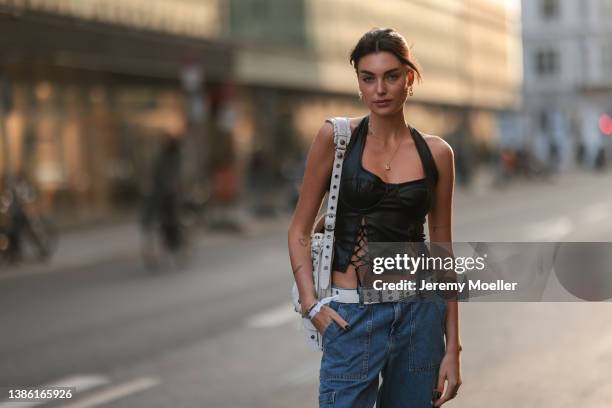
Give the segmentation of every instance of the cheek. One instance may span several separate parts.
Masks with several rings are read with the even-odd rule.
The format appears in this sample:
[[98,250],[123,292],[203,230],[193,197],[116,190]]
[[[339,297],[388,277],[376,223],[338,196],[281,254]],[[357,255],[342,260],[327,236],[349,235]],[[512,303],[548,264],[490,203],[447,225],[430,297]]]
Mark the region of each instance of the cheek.
[[373,89],[375,89],[375,84],[371,83],[361,82],[359,85],[360,90],[365,94],[365,93],[369,93],[372,92]]
[[362,93],[364,98],[364,100],[369,100],[375,98],[376,94],[376,88],[374,84],[374,86],[369,84],[363,84],[361,85],[360,85],[359,89]]
[[398,96],[406,96],[407,98],[408,92],[408,86],[406,81],[397,81],[397,83],[393,85],[392,89],[393,89],[394,94]]

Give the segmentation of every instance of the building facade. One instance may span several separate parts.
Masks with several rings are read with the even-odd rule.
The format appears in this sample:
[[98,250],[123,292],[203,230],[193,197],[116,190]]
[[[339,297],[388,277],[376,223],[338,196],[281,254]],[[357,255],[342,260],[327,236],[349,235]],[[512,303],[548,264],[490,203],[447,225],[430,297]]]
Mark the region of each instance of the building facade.
[[[291,169],[303,161],[304,153],[326,116],[359,115],[366,113],[357,96],[356,76],[348,61],[350,50],[364,32],[373,27],[394,27],[413,44],[413,52],[423,68],[424,78],[406,107],[409,121],[423,131],[451,139],[464,126],[455,151],[467,139],[477,150],[495,144],[497,115],[518,110],[521,102],[521,76],[518,16],[494,0],[390,0],[383,3],[352,0],[180,0],[85,0],[77,2],[62,0],[0,0],[0,75],[11,83],[10,108],[6,110],[3,150],[11,154],[0,155],[0,171],[26,174],[44,193],[49,208],[85,218],[106,214],[124,203],[132,206],[145,188],[150,162],[165,132],[183,119],[187,128],[185,165],[191,182],[205,181],[229,200],[247,198],[253,185],[278,186],[291,180]],[[475,157],[465,153],[465,164]],[[236,191],[227,191],[230,183]]]
[[[373,27],[392,27],[402,33],[413,46],[413,52],[423,69],[424,81],[415,87],[415,94],[407,104],[408,120],[425,132],[451,138],[451,134],[466,133],[457,143],[457,151],[463,150],[466,166],[473,162],[480,146],[489,146],[497,142],[497,114],[517,111],[521,103],[520,35],[517,12],[493,0],[424,1],[389,0],[382,5],[376,2],[307,0],[291,2],[267,0],[236,0],[241,5],[232,21],[238,28],[233,34],[238,44],[234,56],[235,78],[245,92],[243,100],[253,100],[248,105],[254,108],[250,113],[255,119],[273,118],[275,113],[289,111],[294,133],[270,137],[265,125],[254,132],[253,143],[261,147],[273,161],[286,157],[288,146],[301,146],[302,151],[310,142],[327,115],[361,115],[366,112],[357,97],[356,75],[349,63],[349,52],[364,32]],[[258,12],[269,18],[263,25],[250,17]],[[470,135],[473,148],[459,146]],[[455,132],[462,124],[467,128],[462,132]]]
[[524,91],[526,132],[535,142],[534,147],[543,160],[554,161],[558,160],[563,167],[571,166],[576,156],[588,167],[596,167],[608,142],[600,123],[612,112],[612,28],[610,24],[612,17],[612,0],[587,0],[578,2],[570,0],[537,0],[522,2],[522,21],[524,60]]
[[[105,218],[119,209],[136,207],[149,181],[153,159],[167,132],[177,132],[196,95],[188,91],[189,81],[184,80],[193,64],[207,75],[196,85],[203,91],[215,92],[229,76],[228,69],[231,65],[231,54],[225,45],[219,42],[220,30],[219,3],[215,1],[180,2],[162,1],[20,1],[0,0],[0,78],[8,87],[3,87],[5,96],[0,131],[3,135],[0,168],[3,175],[23,176],[38,188],[41,206],[71,223]],[[192,130],[201,133],[187,141],[193,145],[206,134],[200,127],[192,126]],[[196,159],[203,149],[185,149]]]

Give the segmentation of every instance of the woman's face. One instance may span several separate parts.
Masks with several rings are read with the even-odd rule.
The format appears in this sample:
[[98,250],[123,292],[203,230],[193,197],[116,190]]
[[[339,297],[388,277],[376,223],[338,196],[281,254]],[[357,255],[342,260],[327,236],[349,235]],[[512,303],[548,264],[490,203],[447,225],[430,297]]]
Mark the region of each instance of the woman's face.
[[389,52],[384,51],[382,52],[367,54],[359,60],[357,74],[359,87],[363,101],[372,112],[382,115],[394,113],[402,109],[408,95],[408,89],[414,79],[414,73],[404,65],[400,61],[396,56]]

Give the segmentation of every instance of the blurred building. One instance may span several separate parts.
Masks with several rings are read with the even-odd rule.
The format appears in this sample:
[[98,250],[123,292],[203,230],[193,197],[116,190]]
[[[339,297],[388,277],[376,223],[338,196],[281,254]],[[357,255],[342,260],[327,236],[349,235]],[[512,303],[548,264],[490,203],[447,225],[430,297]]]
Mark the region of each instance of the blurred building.
[[[133,205],[146,182],[149,165],[162,134],[187,118],[187,173],[192,180],[212,180],[227,199],[246,196],[252,186],[273,187],[282,184],[298,163],[326,116],[365,114],[357,95],[356,76],[348,60],[351,48],[365,31],[373,27],[393,27],[406,36],[423,68],[424,82],[416,87],[407,109],[410,121],[422,131],[453,139],[467,168],[478,152],[495,143],[497,116],[518,110],[521,102],[520,42],[516,12],[496,0],[390,0],[383,3],[352,0],[81,0],[0,0],[0,75],[11,83],[10,107],[5,116],[12,171],[26,173],[44,193],[50,209],[87,218],[110,213],[123,203]],[[228,180],[237,185],[238,193],[228,190]],[[0,171],[6,171],[6,157]],[[462,148],[466,140],[472,148]]]
[[523,46],[524,52],[524,95],[526,118],[526,131],[534,142],[533,146],[540,157],[547,161],[558,161],[564,166],[571,164],[576,154],[590,167],[595,166],[607,141],[599,124],[612,113],[612,32],[609,25],[612,20],[612,0],[606,0],[524,0],[522,6]]
[[[188,3],[156,0],[136,1],[86,1],[38,0],[22,1],[0,0],[0,76],[8,80],[10,87],[5,115],[8,146],[2,146],[3,151],[10,150],[10,163],[13,173],[24,173],[40,190],[44,206],[77,221],[105,217],[120,207],[136,205],[149,177],[152,159],[165,132],[178,132],[194,97],[185,87],[190,87],[189,73],[193,66],[206,75],[202,78],[194,78],[201,93],[212,92],[230,77],[231,54],[228,48],[218,41],[221,28],[218,2],[201,0]],[[6,172],[6,166],[0,163],[0,169]]]

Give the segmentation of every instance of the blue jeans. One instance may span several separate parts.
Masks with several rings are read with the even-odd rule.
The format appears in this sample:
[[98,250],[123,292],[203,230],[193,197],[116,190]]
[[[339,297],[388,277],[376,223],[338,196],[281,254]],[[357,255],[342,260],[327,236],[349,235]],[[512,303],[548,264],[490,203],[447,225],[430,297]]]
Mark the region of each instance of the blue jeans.
[[[376,403],[376,408],[391,408],[400,407],[423,408],[432,406],[432,393],[436,386],[440,363],[445,353],[444,327],[447,305],[445,301],[416,300],[409,302],[382,303],[367,305],[332,302],[328,305],[341,315],[351,326],[351,330],[345,331],[333,321],[323,333],[323,352],[320,371],[319,407],[370,408]],[[379,388],[379,373],[383,379]]]

